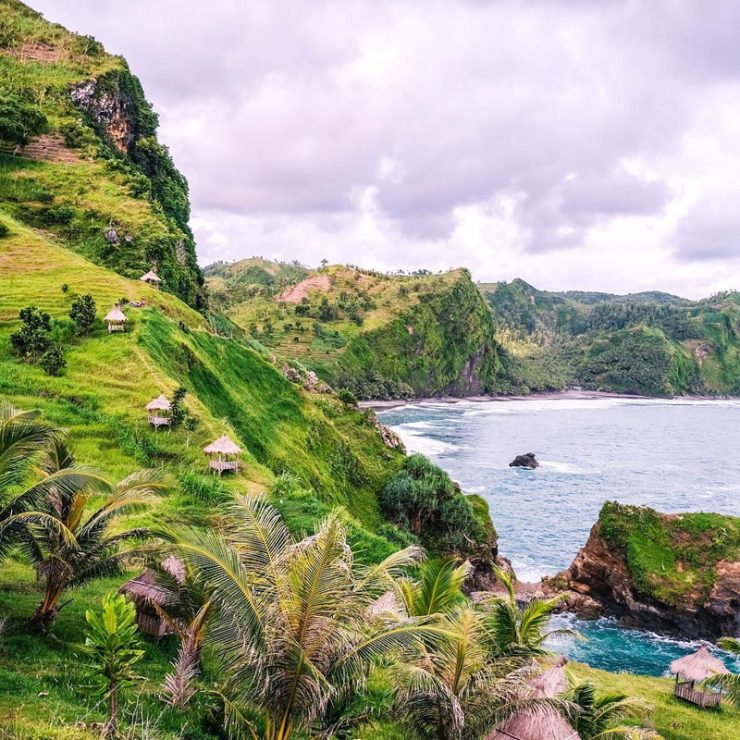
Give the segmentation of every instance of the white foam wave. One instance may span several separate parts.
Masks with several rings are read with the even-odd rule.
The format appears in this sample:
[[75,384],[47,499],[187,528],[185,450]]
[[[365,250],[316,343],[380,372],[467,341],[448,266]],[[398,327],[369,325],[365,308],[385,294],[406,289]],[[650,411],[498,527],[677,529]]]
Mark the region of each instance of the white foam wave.
[[461,449],[458,445],[433,438],[408,428],[409,425],[405,424],[392,428],[401,438],[409,452],[420,453],[426,456],[438,456]]
[[577,466],[566,462],[553,461],[549,460],[539,460],[540,468],[546,471],[550,471],[562,474],[571,475],[582,475],[594,472],[592,471],[588,471]]

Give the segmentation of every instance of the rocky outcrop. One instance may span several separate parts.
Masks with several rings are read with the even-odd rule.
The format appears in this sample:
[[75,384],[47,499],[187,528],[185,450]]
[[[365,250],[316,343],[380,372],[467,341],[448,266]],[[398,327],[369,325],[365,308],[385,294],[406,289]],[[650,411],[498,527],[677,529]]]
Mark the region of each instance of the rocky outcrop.
[[713,585],[707,594],[699,590],[688,592],[669,602],[639,587],[629,565],[624,551],[605,536],[600,522],[592,528],[587,544],[580,550],[570,567],[556,576],[543,582],[543,591],[549,595],[561,592],[567,592],[566,605],[568,609],[590,618],[602,614],[617,616],[627,625],[694,638],[715,639],[724,635],[736,636],[740,631],[740,562],[735,560],[720,560],[713,568]]
[[129,154],[135,139],[135,105],[130,97],[113,90],[101,88],[96,80],[89,80],[74,86],[70,91],[70,95],[77,106],[90,116],[92,120],[102,128],[113,146],[122,153]]
[[404,443],[398,435],[391,429],[380,422],[374,410],[370,409],[366,409],[364,413],[365,417],[370,425],[377,429],[385,445],[390,448],[397,450],[405,454],[406,450]]
[[532,469],[539,467],[539,462],[535,458],[535,454],[531,452],[526,453],[521,455],[517,455],[513,461],[508,465],[511,467],[522,467]]

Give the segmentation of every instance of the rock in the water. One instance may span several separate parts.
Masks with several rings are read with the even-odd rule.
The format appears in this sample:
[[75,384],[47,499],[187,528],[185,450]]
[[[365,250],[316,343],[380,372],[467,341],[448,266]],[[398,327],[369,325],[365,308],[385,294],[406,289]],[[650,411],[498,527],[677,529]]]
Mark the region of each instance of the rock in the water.
[[535,453],[529,452],[521,455],[517,455],[513,461],[508,465],[511,467],[521,467],[533,469],[539,467],[539,462],[535,460]]

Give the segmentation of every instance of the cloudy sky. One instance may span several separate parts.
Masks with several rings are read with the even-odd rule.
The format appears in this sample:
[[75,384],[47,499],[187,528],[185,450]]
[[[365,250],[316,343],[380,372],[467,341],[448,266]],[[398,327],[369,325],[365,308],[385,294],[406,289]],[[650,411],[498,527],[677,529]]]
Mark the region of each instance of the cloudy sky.
[[479,280],[523,278],[542,288],[634,291],[659,288],[695,298],[740,284],[740,2],[733,0],[449,0],[93,0],[29,0],[45,17],[102,40],[108,50],[125,55],[161,117],[161,136],[191,184],[194,226],[201,263],[260,255],[315,264],[324,259],[386,269],[470,267]]

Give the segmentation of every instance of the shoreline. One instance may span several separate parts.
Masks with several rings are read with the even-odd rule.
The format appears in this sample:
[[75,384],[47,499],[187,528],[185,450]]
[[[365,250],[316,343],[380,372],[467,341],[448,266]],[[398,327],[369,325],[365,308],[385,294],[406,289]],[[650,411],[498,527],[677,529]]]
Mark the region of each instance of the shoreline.
[[486,403],[521,401],[532,399],[545,400],[589,400],[612,399],[649,400],[659,400],[663,401],[680,400],[693,401],[732,400],[738,397],[730,396],[650,396],[601,391],[573,390],[558,391],[539,391],[524,395],[478,396],[460,397],[443,396],[439,397],[417,397],[405,399],[373,400],[360,400],[358,406],[363,409],[368,408],[381,411],[412,405],[428,403],[447,404],[455,404],[463,402]]

